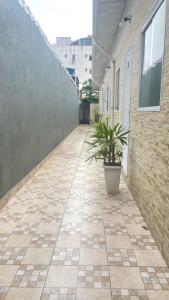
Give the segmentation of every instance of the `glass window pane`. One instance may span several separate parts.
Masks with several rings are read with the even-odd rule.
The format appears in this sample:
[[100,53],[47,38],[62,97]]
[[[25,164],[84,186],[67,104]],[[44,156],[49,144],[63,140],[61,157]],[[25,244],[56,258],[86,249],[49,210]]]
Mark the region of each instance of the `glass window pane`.
[[162,61],[164,50],[165,28],[165,2],[163,2],[146,29],[143,34],[144,45],[143,64],[141,82],[140,92],[139,107],[148,107],[159,106],[160,104],[161,77],[162,71]]
[[165,28],[165,24],[164,19],[165,21],[165,6],[164,1],[163,3],[157,12],[153,20],[152,25],[153,29],[152,42],[152,58],[151,65],[162,59],[164,51],[164,46]]
[[151,65],[152,46],[152,22],[146,30],[144,34],[144,51],[143,68],[143,74],[145,74],[150,67]]

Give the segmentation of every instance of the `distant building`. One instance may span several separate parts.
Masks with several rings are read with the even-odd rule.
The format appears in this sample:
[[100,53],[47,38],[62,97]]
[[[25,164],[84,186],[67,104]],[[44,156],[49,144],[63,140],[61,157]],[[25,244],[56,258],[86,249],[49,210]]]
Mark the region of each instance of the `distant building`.
[[72,41],[70,37],[57,37],[56,40],[56,44],[53,45],[53,48],[58,57],[64,66],[68,71],[72,69],[76,72],[72,75],[79,78],[79,84],[81,89],[81,87],[83,82],[88,79],[92,77],[92,39],[89,35],[88,37],[81,38],[75,41]]

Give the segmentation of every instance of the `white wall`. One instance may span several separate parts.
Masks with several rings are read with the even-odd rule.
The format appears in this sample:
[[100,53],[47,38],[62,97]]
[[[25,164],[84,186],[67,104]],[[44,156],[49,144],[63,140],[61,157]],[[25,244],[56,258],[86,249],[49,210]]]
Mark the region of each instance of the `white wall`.
[[[92,55],[92,46],[80,46],[76,45],[66,46],[62,46],[54,45],[53,48],[58,56],[59,59],[66,68],[68,67],[75,68],[76,72],[76,74],[79,78],[79,81],[82,83],[86,80],[93,77],[91,73],[92,69],[92,61],[88,59],[90,58],[88,57]],[[75,55],[75,59],[73,62],[72,58],[72,55]]]

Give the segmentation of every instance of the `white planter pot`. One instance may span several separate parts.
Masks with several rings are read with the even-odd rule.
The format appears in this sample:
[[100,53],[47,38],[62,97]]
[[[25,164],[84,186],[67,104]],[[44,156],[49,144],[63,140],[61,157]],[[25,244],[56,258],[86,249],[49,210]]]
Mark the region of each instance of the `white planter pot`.
[[106,187],[108,193],[113,194],[115,195],[119,193],[120,176],[121,174],[121,166],[108,166],[103,164]]

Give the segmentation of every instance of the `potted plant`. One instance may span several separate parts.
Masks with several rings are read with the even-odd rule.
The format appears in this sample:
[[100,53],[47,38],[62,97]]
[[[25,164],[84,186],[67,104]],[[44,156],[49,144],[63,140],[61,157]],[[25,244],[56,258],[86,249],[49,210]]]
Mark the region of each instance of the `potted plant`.
[[122,150],[122,146],[127,145],[127,136],[129,132],[118,123],[112,128],[103,121],[101,120],[95,124],[95,130],[94,134],[90,136],[91,141],[86,141],[89,146],[89,150],[92,151],[92,155],[86,161],[92,161],[93,159],[98,160],[103,160],[103,165],[107,192],[111,194],[116,194],[119,192],[119,188],[121,169]]

